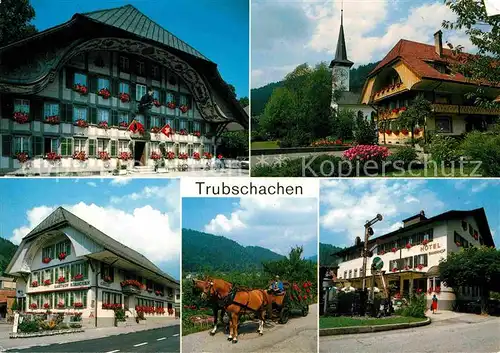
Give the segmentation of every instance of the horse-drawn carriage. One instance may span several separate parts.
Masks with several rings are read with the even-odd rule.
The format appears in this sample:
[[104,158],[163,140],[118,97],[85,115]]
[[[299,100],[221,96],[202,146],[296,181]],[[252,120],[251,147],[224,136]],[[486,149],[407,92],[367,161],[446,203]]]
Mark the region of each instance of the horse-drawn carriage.
[[284,287],[284,291],[278,294],[271,291],[268,292],[272,299],[272,318],[275,319],[277,318],[280,324],[285,324],[287,323],[292,312],[301,312],[302,316],[307,316],[309,312],[309,306],[307,300],[298,299],[298,295],[293,295],[294,291],[292,285],[288,282],[283,282]]

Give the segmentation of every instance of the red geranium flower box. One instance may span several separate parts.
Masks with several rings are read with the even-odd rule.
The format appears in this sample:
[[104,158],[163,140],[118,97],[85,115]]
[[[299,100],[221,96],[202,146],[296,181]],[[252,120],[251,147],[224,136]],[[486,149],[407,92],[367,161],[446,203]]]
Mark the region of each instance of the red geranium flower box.
[[428,240],[426,239],[425,238],[422,242],[422,245],[427,245],[428,244]]
[[155,294],[158,296],[163,295],[163,293],[162,292],[157,290],[156,292],[155,290]]
[[49,261],[53,260],[49,257],[46,257],[42,259],[42,263],[47,264],[51,262]]
[[87,95],[88,93],[88,89],[85,85],[77,84],[76,84],[73,89],[77,92],[81,94],[82,95]]
[[25,152],[19,152],[21,153],[17,153],[15,157],[20,163],[24,163],[29,160],[29,155]]
[[104,161],[106,161],[110,159],[110,156],[108,152],[106,151],[102,151],[100,152],[99,153],[99,158]]
[[188,135],[187,131],[185,129],[181,129],[179,132],[180,135]]
[[400,131],[399,130],[395,130],[393,131],[394,135],[399,136]]
[[212,159],[212,154],[208,152],[205,152],[204,154],[204,158],[207,159]]
[[48,154],[47,152],[46,159],[52,161],[61,160],[62,156],[54,152],[49,152]]
[[175,109],[176,107],[176,106],[175,102],[168,102],[167,105],[168,108],[171,109]]
[[58,259],[62,261],[63,260],[67,257],[67,253],[65,252],[61,252],[60,254],[59,252]]
[[129,123],[124,121],[122,121],[119,123],[119,127],[123,128],[127,128],[129,125]]
[[178,155],[178,159],[187,160],[188,158],[188,154],[186,153],[181,153]]
[[55,116],[49,116],[45,118],[44,123],[52,125],[56,125],[60,123],[60,120],[58,116],[54,115]]
[[223,157],[220,153],[217,157],[218,159],[222,159]]
[[111,93],[110,93],[109,89],[105,88],[103,88],[99,90],[97,94],[103,98],[104,99],[109,99],[111,97]]
[[405,129],[402,129],[401,132],[404,136],[408,136],[409,134],[409,130]]
[[83,161],[87,160],[87,157],[85,152],[75,152],[73,156],[73,159]]
[[197,137],[200,137],[201,135],[200,131],[194,131],[193,135]]
[[62,302],[58,302],[57,307],[60,308],[64,308],[65,306],[66,305]]
[[186,105],[181,105],[179,108],[182,113],[186,113],[189,109],[190,108]]
[[43,309],[49,309],[50,308],[50,304],[48,303],[44,303],[43,307],[45,308]]
[[156,99],[153,100],[153,105],[156,107],[160,107],[161,105],[160,101]]
[[387,135],[391,135],[392,134],[392,130],[388,129],[386,129],[385,132]]
[[420,271],[421,270],[424,268],[424,265],[420,264],[418,264],[417,267]]
[[151,159],[156,161],[161,159],[162,157],[160,153],[154,151],[152,152],[151,153],[150,159],[151,157]]
[[74,305],[75,308],[83,308],[83,303],[81,302],[75,302]]
[[398,270],[398,268],[394,268],[393,267],[392,272],[397,272]]
[[394,253],[398,250],[396,249],[398,248],[394,247],[390,250]]
[[461,243],[459,242],[455,242],[456,246],[459,247],[461,246]]
[[82,119],[77,119],[79,120],[75,121],[74,125],[81,128],[87,128],[88,126],[88,124],[86,120]]
[[31,303],[30,306],[31,309],[37,309],[37,307],[38,307],[36,303]]
[[400,107],[399,110],[401,112],[403,112],[407,110],[407,107]]
[[57,282],[60,283],[65,283],[66,281],[65,277],[62,276],[58,278]]
[[407,243],[406,246],[407,249],[411,249],[412,245],[409,243]]
[[29,116],[27,113],[19,112],[15,112],[13,118],[16,123],[20,124],[24,124],[28,122],[29,120]]
[[193,159],[198,160],[200,160],[201,157],[199,152],[194,152],[193,155]]
[[45,281],[44,279],[44,285],[51,285],[51,280],[50,279],[46,279]]
[[84,276],[82,276],[84,275],[80,273],[76,275],[72,278],[77,281],[82,280]]
[[132,158],[131,153],[127,152],[121,152],[119,156],[119,159],[126,161]]
[[167,153],[167,159],[172,160],[176,158],[174,157],[176,157],[174,152],[170,151]]
[[102,121],[98,123],[98,127],[104,129],[108,129],[109,127],[109,125],[107,121]]
[[31,287],[38,287],[38,281],[33,281],[32,280]]
[[126,103],[130,101],[130,95],[127,93],[120,93],[119,98],[122,103]]

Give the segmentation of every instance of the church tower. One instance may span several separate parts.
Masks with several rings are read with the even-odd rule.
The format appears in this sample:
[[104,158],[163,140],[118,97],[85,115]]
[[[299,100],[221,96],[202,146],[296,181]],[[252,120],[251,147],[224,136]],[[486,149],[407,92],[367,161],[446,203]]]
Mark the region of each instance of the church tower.
[[335,97],[335,93],[339,91],[341,92],[345,92],[349,91],[349,87],[350,69],[354,63],[348,60],[344,34],[343,23],[343,8],[341,11],[341,22],[335,57],[331,62],[329,67],[332,69],[332,97],[331,106],[336,112],[338,109],[338,103]]

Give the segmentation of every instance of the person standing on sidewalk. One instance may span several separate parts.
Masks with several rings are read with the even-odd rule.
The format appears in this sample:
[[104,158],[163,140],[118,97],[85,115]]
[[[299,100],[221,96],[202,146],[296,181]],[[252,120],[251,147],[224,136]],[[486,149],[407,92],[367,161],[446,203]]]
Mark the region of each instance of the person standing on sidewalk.
[[437,294],[434,294],[432,299],[432,303],[431,308],[433,314],[435,314],[437,310],[438,304],[438,299],[436,295]]

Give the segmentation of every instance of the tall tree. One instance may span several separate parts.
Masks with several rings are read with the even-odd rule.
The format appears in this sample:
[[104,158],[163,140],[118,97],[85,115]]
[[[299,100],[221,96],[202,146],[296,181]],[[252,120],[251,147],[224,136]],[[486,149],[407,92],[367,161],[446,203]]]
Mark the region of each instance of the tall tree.
[[426,118],[432,114],[432,106],[430,102],[425,99],[422,95],[418,95],[410,104],[406,111],[402,112],[396,122],[401,128],[409,128],[411,135],[411,141],[413,147],[414,145],[414,131],[417,126],[422,126],[425,124]]
[[247,97],[241,97],[240,99],[239,97],[239,102],[241,106],[245,108],[246,107],[249,105],[249,98]]
[[456,21],[443,21],[443,25],[444,29],[460,30],[464,31],[469,36],[470,40],[478,49],[477,56],[472,56],[462,53],[463,46],[457,45],[453,49],[458,59],[457,70],[479,85],[477,91],[472,95],[476,100],[476,104],[487,106],[496,105],[491,98],[485,97],[484,86],[482,83],[487,82],[494,85],[500,84],[500,65],[497,64],[500,60],[500,16],[488,16],[484,2],[475,0],[446,0],[445,2],[457,16]]
[[487,303],[490,290],[499,291],[500,285],[500,251],[492,247],[484,247],[473,247],[465,248],[461,251],[449,254],[447,258],[440,262],[439,267],[440,277],[447,287],[451,287],[457,292],[460,287],[479,287],[481,294],[481,309],[482,313],[487,313]]
[[8,44],[25,38],[37,32],[36,28],[30,22],[34,19],[35,15],[34,9],[31,5],[29,0],[2,0],[0,3],[0,48]]

